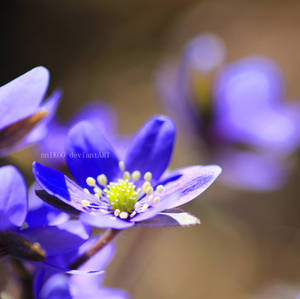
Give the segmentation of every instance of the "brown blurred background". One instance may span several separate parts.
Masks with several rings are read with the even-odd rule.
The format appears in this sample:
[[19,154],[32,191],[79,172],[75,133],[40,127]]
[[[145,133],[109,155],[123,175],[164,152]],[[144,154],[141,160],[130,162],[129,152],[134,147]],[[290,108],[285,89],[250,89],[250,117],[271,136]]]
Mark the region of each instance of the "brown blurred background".
[[[255,0],[251,1],[233,0],[224,1],[164,0],[141,1],[107,0],[28,0],[3,2],[0,13],[1,34],[0,61],[0,84],[5,83],[35,66],[44,65],[50,69],[51,75],[50,91],[58,87],[63,89],[63,97],[58,114],[65,120],[89,100],[99,99],[109,102],[116,110],[119,117],[119,129],[121,133],[133,133],[153,114],[163,112],[154,84],[154,76],[157,69],[166,59],[178,55],[186,41],[197,34],[209,31],[221,35],[228,48],[229,62],[247,55],[263,54],[275,59],[282,68],[286,77],[287,97],[291,99],[300,98],[300,1]],[[300,290],[300,204],[299,189],[300,173],[299,166],[289,182],[281,191],[261,194],[242,192],[225,187],[220,183],[215,184],[197,200],[185,207],[201,218],[202,225],[192,228],[136,229],[124,232],[120,237],[116,258],[108,269],[106,285],[128,289],[134,298],[172,298],[247,299],[258,298],[277,299],[296,298]],[[177,146],[172,166],[179,167],[194,163],[202,163],[201,155],[190,147],[178,135]],[[22,154],[14,158],[29,175],[31,161],[25,163]]]

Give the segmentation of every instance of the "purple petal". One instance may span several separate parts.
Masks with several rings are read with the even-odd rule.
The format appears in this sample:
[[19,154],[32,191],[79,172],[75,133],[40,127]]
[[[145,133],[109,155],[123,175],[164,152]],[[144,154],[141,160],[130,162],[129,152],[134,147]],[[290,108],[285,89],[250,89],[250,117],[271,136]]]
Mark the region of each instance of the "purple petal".
[[[185,100],[185,96],[182,98],[182,92],[181,87],[183,87],[178,85],[177,71],[172,67],[167,65],[162,67],[159,71],[157,75],[156,82],[157,88],[165,104],[168,114],[173,115],[180,124],[182,129],[186,132],[190,134],[190,128],[196,123],[190,102]],[[199,121],[197,116],[198,123]]]
[[45,111],[47,112],[47,116],[40,121],[36,126],[26,137],[20,145],[20,146],[24,148],[25,146],[33,144],[39,141],[44,138],[47,134],[49,129],[49,123],[53,118],[56,112],[59,101],[61,96],[61,92],[59,91],[55,91],[46,101],[41,107],[40,105],[39,111]]
[[101,228],[111,228],[118,229],[120,230],[129,228],[135,225],[133,224],[135,223],[122,220],[119,218],[111,214],[108,214],[104,215],[100,213],[96,213],[92,215],[88,214],[81,214],[80,216],[80,220],[86,224],[96,227]]
[[[51,119],[55,113],[59,98],[60,94],[59,92],[55,92],[50,98],[42,107],[38,109],[36,113],[9,126],[5,127],[2,131],[2,133],[5,137],[0,138],[2,142],[3,138],[5,143],[1,145],[0,155],[4,156],[23,149],[26,147],[38,142],[46,136],[48,129],[48,124]],[[9,139],[4,135],[8,135],[10,139]]]
[[139,223],[138,225],[141,226],[157,227],[166,226],[189,226],[193,225],[200,224],[200,220],[196,217],[190,214],[179,209],[174,210],[176,211],[170,210],[160,213],[154,217],[145,221]]
[[82,188],[58,170],[45,166],[37,162],[33,162],[33,173],[37,182],[43,190],[44,190],[49,194],[57,198],[63,202],[82,212],[86,212],[85,206],[81,203],[85,199],[93,203],[98,203],[97,199],[93,196],[85,193]]
[[287,173],[287,168],[282,158],[268,153],[259,153],[234,150],[224,150],[220,152],[214,157],[220,164],[224,170],[222,177],[223,182],[236,188],[263,191],[268,191],[280,188],[286,179]]
[[273,62],[264,58],[255,57],[242,60],[227,67],[220,75],[216,82],[215,91],[216,122],[215,126],[217,131],[223,139],[238,143],[243,143],[270,149],[287,151],[293,149],[299,144],[300,140],[298,132],[299,120],[291,117],[282,101],[284,94],[283,81],[281,72]]
[[4,230],[10,226],[22,226],[26,217],[28,201],[27,200],[27,192],[26,185],[23,178],[21,174],[14,166],[9,165],[7,166],[0,167],[0,226],[0,230]]
[[[86,282],[90,279],[90,285],[97,284],[98,286],[104,278],[104,270],[106,266],[110,261],[114,253],[114,247],[113,243],[106,246],[98,252],[91,258],[86,262],[77,270],[71,270],[67,267],[89,249],[97,241],[97,237],[90,238],[90,239],[74,250],[70,251],[66,253],[48,257],[45,263],[45,267],[48,271],[47,272],[54,270],[70,274],[74,274],[78,275],[83,279],[87,276]],[[74,284],[76,280],[80,286],[80,282],[74,278]]]
[[77,123],[81,121],[87,121],[95,127],[102,132],[107,136],[115,135],[117,130],[116,129],[116,116],[114,111],[109,105],[102,102],[91,102],[86,105],[77,112],[75,116],[70,120],[70,126],[74,126]]
[[69,220],[69,215],[50,205],[41,200],[36,194],[35,191],[37,188],[36,184],[33,184],[30,189],[29,194],[29,210],[26,218],[26,222],[29,227],[58,225],[63,223]]
[[35,68],[10,82],[0,88],[0,128],[2,128],[28,116],[36,112],[38,107],[44,96],[48,86],[49,77],[49,73],[47,69],[41,66]]
[[152,177],[155,181],[159,178],[168,166],[172,155],[175,138],[176,129],[172,120],[164,116],[154,116],[144,124],[144,125],[137,133],[130,144],[126,159],[125,160],[126,169],[131,172],[138,169],[143,174],[149,171],[152,173]]
[[180,175],[177,180],[171,180],[164,186],[164,190],[160,193],[154,194],[153,196],[159,195],[160,201],[153,206],[149,208],[144,212],[139,214],[132,219],[132,221],[137,222],[146,220],[155,216],[163,210],[175,208],[184,204],[194,199],[207,189],[215,180],[219,176],[221,172],[221,167],[215,165],[211,165],[207,166],[193,166],[177,170],[169,174],[171,178]]
[[[221,66],[226,54],[225,47],[222,40],[215,35],[207,33],[200,35],[187,44],[177,70],[173,70],[168,67],[160,72],[158,80],[158,87],[162,94],[165,100],[169,110],[171,110],[174,116],[184,127],[188,134],[191,128],[199,132],[199,127],[205,125],[205,119],[210,103],[209,94],[212,72]],[[197,85],[197,92],[195,88]]]
[[186,47],[183,60],[187,68],[193,69],[203,74],[209,73],[221,65],[224,60],[226,55],[226,51],[225,46],[223,42],[219,37],[215,35],[210,33],[206,33],[198,36],[191,41]]
[[43,285],[37,285],[35,282],[35,294],[38,294],[38,298],[45,299],[70,299],[74,298],[71,294],[69,286],[69,277],[61,273],[60,273],[52,275]]
[[45,250],[48,256],[56,255],[65,253],[78,248],[81,245],[89,238],[90,234],[90,230],[87,226],[82,225],[80,221],[73,220],[68,222],[61,224],[57,226],[39,227],[30,228],[22,230],[19,234],[31,241],[40,243],[41,247]]
[[70,171],[79,184],[84,187],[89,187],[86,183],[86,178],[91,176],[95,178],[101,174],[105,174],[110,182],[112,180],[119,174],[118,159],[110,145],[101,132],[87,122],[81,122],[74,126],[69,132],[66,144],[66,161],[70,170]]
[[[90,259],[79,268],[80,271],[96,271],[105,270],[106,267],[110,262],[114,255],[115,247],[113,243],[110,243],[98,252]],[[102,274],[100,275],[74,275],[70,277],[70,285],[73,290],[79,292],[85,289],[87,289],[91,292],[95,290],[98,290],[100,285],[103,281],[106,275]],[[95,238],[92,240],[87,242],[81,246],[78,252],[77,256],[81,255],[94,244],[97,238]],[[75,259],[70,260],[68,264]]]
[[40,160],[51,163],[51,165],[64,165],[66,156],[65,149],[65,143],[67,138],[68,132],[68,127],[61,124],[56,120],[52,120],[48,127],[47,137],[38,144],[38,152],[40,156]]
[[281,72],[277,66],[269,59],[261,57],[251,57],[238,61],[227,66],[218,76],[215,88],[216,103],[216,108],[220,116],[228,114],[236,115],[240,113],[244,115],[256,113],[258,108],[264,109],[274,105],[282,100],[284,94],[283,79]]

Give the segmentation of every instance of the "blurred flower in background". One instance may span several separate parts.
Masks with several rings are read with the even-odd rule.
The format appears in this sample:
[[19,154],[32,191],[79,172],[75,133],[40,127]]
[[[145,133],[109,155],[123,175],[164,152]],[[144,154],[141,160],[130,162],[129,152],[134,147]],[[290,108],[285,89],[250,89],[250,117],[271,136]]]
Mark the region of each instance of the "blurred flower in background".
[[113,144],[116,152],[118,153],[119,157],[122,157],[130,137],[123,135],[118,135],[117,130],[117,119],[114,109],[107,104],[99,101],[95,101],[87,104],[78,111],[67,123],[63,123],[56,117],[49,123],[46,137],[37,145],[36,150],[37,160],[45,162],[46,160],[49,164],[61,167],[65,166],[65,159],[66,155],[65,150],[65,142],[70,128],[80,121],[87,121],[104,134],[111,144]]
[[298,148],[300,143],[300,105],[293,101],[285,102],[285,94],[284,79],[278,66],[270,59],[263,57],[248,57],[224,66],[226,55],[226,49],[221,39],[214,35],[208,33],[199,36],[190,41],[185,48],[180,61],[178,67],[167,66],[162,68],[158,75],[157,82],[160,93],[166,104],[168,110],[172,115],[176,115],[179,122],[187,133],[192,131],[202,143],[208,156],[208,160],[221,165],[224,169],[223,181],[231,186],[245,189],[265,191],[279,188],[285,181],[290,165],[288,159]]

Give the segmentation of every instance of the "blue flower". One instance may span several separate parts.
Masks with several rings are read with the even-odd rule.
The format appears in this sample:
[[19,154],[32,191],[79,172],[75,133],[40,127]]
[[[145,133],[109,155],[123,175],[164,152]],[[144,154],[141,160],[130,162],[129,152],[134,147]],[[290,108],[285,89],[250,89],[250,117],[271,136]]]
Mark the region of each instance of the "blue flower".
[[91,102],[80,109],[70,121],[65,124],[61,123],[58,119],[54,119],[50,122],[47,136],[39,143],[36,149],[40,159],[48,162],[52,165],[63,166],[65,161],[65,141],[67,137],[69,129],[77,123],[81,121],[88,121],[104,133],[108,137],[110,141],[116,148],[118,152],[118,155],[122,155],[125,149],[129,139],[125,136],[118,136],[116,126],[117,128],[116,116],[113,109],[104,103],[102,102]]
[[93,226],[104,228],[126,229],[136,224],[149,225],[185,225],[199,223],[198,219],[191,215],[175,208],[188,202],[195,198],[210,186],[222,170],[217,166],[194,166],[180,169],[163,175],[171,159],[175,137],[175,127],[173,122],[165,116],[156,116],[148,120],[135,136],[129,145],[124,161],[119,159],[110,144],[99,130],[86,122],[81,122],[74,126],[69,132],[66,144],[66,161],[70,171],[78,184],[59,171],[35,162],[33,164],[33,171],[36,181],[43,191],[37,190],[38,195],[42,197],[49,196],[59,200],[63,203],[72,207],[81,213],[80,219],[84,222]]
[[60,92],[54,92],[45,102],[41,104],[47,89],[49,78],[49,73],[47,69],[43,67],[37,67],[8,83],[0,88],[0,155],[5,155],[18,150],[35,143],[45,137],[47,130],[47,124],[53,116],[57,106],[60,95]]
[[283,77],[277,65],[269,59],[264,57],[249,57],[222,67],[225,59],[225,46],[219,38],[211,34],[205,34],[197,37],[187,44],[177,69],[165,68],[158,74],[158,87],[171,113],[177,115],[186,132],[192,132],[198,135],[199,139],[203,140],[211,160],[216,161],[224,168],[223,181],[237,187],[262,190],[267,190],[279,187],[284,181],[287,170],[286,157],[298,148],[300,143],[300,106],[295,102],[284,103],[283,99],[285,98]]
[[90,230],[78,221],[57,221],[54,224],[53,216],[61,218],[61,211],[53,212],[52,206],[44,214],[49,216],[51,212],[53,217],[42,217],[38,219],[34,219],[32,214],[34,210],[28,212],[27,188],[20,172],[12,165],[0,167],[0,179],[1,183],[0,188],[0,255],[8,255],[27,260],[36,261],[40,261],[51,256],[68,252],[79,246],[89,238]]
[[[58,299],[75,298],[97,298],[124,299],[129,298],[128,294],[122,290],[106,288],[101,285],[103,282],[105,276],[103,274],[97,275],[80,275],[80,274],[68,276],[64,274],[56,272],[46,268],[40,268],[37,272],[34,279],[34,290],[35,298],[40,299],[47,299],[54,298]],[[104,270],[114,255],[114,244],[109,244],[97,253],[82,266],[78,270],[84,272],[91,269],[98,270]],[[64,267],[66,267],[75,259],[91,247],[95,241],[94,239],[90,239],[77,250],[68,254],[59,257],[56,263],[60,263]]]

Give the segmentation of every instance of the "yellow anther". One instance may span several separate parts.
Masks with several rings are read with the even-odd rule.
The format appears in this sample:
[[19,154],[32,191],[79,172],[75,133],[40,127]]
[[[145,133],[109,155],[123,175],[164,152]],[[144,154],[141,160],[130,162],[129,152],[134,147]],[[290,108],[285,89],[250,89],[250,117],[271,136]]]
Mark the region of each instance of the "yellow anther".
[[[20,229],[21,230],[23,230],[29,227],[28,223],[26,222],[25,221]],[[1,297],[0,296],[0,298],[1,298]]]
[[127,219],[128,217],[128,212],[122,211],[119,215],[120,218],[123,219]]
[[94,178],[90,177],[89,176],[86,180],[86,183],[90,186],[96,186],[96,182]]
[[106,186],[107,184],[107,178],[105,174],[100,174],[102,175],[97,176],[97,180],[100,185],[102,186]]
[[114,214],[117,218],[120,214],[122,212],[118,209],[117,208],[114,212]]
[[125,170],[125,166],[124,161],[119,161],[119,167],[122,172]]
[[136,211],[134,211],[130,214],[130,218],[134,217],[136,215]]
[[164,187],[163,185],[159,185],[156,187],[156,191],[161,192],[163,191]]
[[81,202],[83,206],[87,207],[88,205],[89,207],[90,202],[87,200],[82,200]]
[[125,171],[123,175],[124,180],[130,180],[130,173],[127,171]]
[[160,198],[161,197],[155,196],[157,197],[154,197],[153,202],[155,205],[158,201],[159,203]]
[[136,170],[132,173],[132,178],[134,181],[138,181],[140,179],[141,175],[140,171]]
[[144,175],[144,180],[149,181],[152,179],[152,173],[150,172],[146,172]]
[[153,192],[153,188],[150,186],[149,186],[146,191],[146,194],[149,195]]
[[90,193],[90,191],[86,188],[84,188],[83,191],[87,194],[89,195]]
[[95,193],[94,195],[99,202],[100,200],[101,195],[99,193]]
[[144,204],[141,209],[141,212],[144,212],[148,209],[149,205],[148,204]]
[[146,192],[149,187],[151,187],[151,185],[148,181],[144,183],[142,187],[143,192]]
[[102,193],[102,190],[97,186],[93,188],[93,190],[95,194],[99,194],[101,197]]

